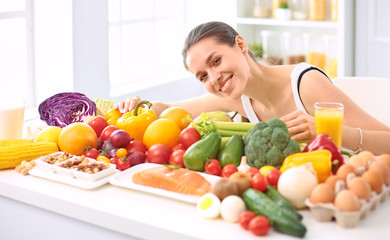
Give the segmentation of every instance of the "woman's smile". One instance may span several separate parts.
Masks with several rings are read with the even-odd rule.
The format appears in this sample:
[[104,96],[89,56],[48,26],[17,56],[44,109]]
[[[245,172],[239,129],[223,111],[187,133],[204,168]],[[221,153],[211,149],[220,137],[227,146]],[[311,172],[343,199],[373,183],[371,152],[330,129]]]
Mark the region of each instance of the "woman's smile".
[[228,92],[228,91],[230,88],[232,84],[232,76],[229,77],[222,82],[219,87],[219,91],[220,91],[224,93]]

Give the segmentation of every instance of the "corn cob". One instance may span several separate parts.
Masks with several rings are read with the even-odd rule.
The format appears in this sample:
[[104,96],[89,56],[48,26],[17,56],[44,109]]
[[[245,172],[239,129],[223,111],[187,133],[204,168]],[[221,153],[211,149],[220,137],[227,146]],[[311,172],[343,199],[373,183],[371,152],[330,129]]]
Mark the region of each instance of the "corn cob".
[[56,143],[48,142],[35,143],[31,140],[25,139],[18,139],[16,140],[0,140],[0,169],[4,169],[13,168],[20,164],[23,161],[30,161],[51,153],[59,151]]

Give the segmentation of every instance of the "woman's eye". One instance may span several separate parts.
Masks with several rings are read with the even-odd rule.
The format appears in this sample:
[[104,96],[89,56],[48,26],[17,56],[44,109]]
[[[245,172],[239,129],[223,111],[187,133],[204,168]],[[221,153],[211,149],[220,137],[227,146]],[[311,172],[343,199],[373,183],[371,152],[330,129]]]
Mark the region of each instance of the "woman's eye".
[[213,64],[214,66],[218,64],[220,62],[221,58],[216,58],[213,62]]
[[202,75],[201,75],[199,80],[202,81],[206,79],[207,75],[208,74],[204,74]]

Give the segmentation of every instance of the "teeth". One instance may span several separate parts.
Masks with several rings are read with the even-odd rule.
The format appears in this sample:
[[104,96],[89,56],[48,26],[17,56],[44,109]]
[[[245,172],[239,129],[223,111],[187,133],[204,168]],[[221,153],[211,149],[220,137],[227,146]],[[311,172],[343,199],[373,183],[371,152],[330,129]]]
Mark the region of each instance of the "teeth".
[[225,90],[227,87],[231,82],[230,78],[229,81],[228,79],[222,87],[221,86],[221,91],[225,91]]

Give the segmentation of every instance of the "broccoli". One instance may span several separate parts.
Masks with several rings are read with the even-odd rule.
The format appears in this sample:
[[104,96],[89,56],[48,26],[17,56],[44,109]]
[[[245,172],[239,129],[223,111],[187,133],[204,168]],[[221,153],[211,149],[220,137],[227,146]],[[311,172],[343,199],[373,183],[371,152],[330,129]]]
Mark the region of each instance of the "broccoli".
[[259,122],[249,131],[244,135],[244,143],[245,145],[244,150],[249,165],[259,168],[266,165],[271,165],[280,168],[286,156],[301,151],[298,143],[290,138],[286,124],[281,119],[272,119],[267,122]]

